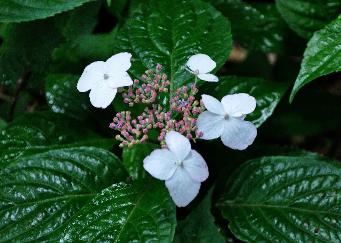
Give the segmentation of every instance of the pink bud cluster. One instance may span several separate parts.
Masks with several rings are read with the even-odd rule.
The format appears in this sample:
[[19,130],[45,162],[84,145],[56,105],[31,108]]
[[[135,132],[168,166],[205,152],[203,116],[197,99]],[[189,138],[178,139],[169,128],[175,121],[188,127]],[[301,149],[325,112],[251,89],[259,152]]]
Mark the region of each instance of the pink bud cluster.
[[158,64],[155,70],[148,70],[142,75],[141,80],[135,79],[132,86],[129,87],[127,93],[123,93],[123,101],[131,107],[136,103],[140,103],[149,104],[154,103],[159,93],[167,93],[169,90],[170,83],[167,79],[167,75],[161,73],[161,65]]
[[130,146],[140,143],[144,143],[149,137],[151,131],[154,130],[158,131],[158,140],[162,146],[165,146],[165,137],[166,133],[172,130],[180,133],[190,139],[194,140],[202,135],[197,130],[196,124],[198,115],[205,109],[201,101],[196,100],[195,95],[199,92],[195,84],[181,87],[174,92],[169,100],[169,104],[158,104],[158,97],[164,96],[170,89],[170,83],[165,74],[161,73],[162,66],[158,64],[155,70],[147,70],[140,80],[135,80],[133,86],[129,87],[128,91],[122,95],[125,103],[132,107],[133,105],[142,103],[146,105],[142,113],[134,119],[132,119],[130,110],[117,113],[110,125],[111,128],[120,132],[115,138],[121,142],[119,147]]

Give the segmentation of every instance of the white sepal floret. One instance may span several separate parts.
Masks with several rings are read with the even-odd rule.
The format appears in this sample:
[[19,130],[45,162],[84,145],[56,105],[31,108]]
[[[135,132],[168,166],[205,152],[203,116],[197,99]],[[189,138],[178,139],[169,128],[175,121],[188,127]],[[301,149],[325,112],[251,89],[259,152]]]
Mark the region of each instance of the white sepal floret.
[[195,198],[199,191],[202,182],[206,180],[209,174],[207,164],[201,155],[196,151],[191,149],[191,145],[188,139],[179,133],[174,131],[170,131],[166,135],[165,139],[167,148],[154,150],[151,154],[144,159],[144,168],[155,178],[166,181],[164,182],[173,200],[178,207],[185,207]]
[[78,91],[83,92],[91,91],[89,95],[91,104],[95,107],[100,108],[105,108],[109,106],[115,97],[118,88],[121,87],[133,85],[133,81],[127,72],[131,65],[130,59],[132,55],[126,52],[124,52],[114,55],[106,61],[97,61],[90,64],[85,68],[77,84]]
[[186,64],[188,71],[195,75],[196,76],[201,80],[207,81],[210,82],[217,82],[219,81],[218,77],[214,75],[209,73],[210,72],[216,67],[216,64],[208,55],[204,54],[197,54],[190,57]]
[[237,94],[227,95],[222,98],[221,102],[212,96],[206,95],[202,95],[202,100],[207,111],[200,114],[197,121],[198,131],[203,133],[201,138],[207,140],[214,139],[220,137],[224,145],[233,149],[239,150],[243,150],[252,144],[257,135],[257,129],[253,123],[244,120],[245,116],[255,110],[256,106],[256,102],[255,98],[245,93],[241,93]]

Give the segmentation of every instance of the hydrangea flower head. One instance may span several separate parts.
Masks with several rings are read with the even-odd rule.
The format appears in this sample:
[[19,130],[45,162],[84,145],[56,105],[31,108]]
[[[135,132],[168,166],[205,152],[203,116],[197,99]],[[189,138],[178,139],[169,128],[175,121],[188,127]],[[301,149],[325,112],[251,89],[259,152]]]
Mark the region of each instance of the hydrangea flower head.
[[199,115],[197,122],[198,130],[203,133],[201,138],[206,140],[213,139],[220,137],[224,145],[233,149],[242,150],[246,149],[250,145],[252,144],[257,134],[257,130],[253,123],[244,120],[245,116],[255,110],[256,104],[255,98],[245,93],[238,93],[240,94],[227,95],[222,98],[221,102],[209,95],[202,95],[202,100],[207,110]]
[[190,57],[186,64],[187,67],[190,72],[198,77],[199,79],[210,82],[217,82],[219,81],[218,77],[214,75],[209,73],[210,72],[216,67],[216,64],[208,55],[204,54],[197,54]]
[[196,151],[191,149],[191,145],[188,139],[179,133],[174,131],[170,131],[166,135],[165,139],[167,148],[159,149],[154,150],[151,154],[144,159],[144,168],[154,177],[161,180],[165,180],[166,186],[173,200],[178,207],[185,207],[195,198],[199,191],[202,182],[206,180],[209,174],[207,164],[201,155]]
[[114,98],[117,92],[117,88],[125,86],[129,86],[133,84],[132,80],[127,72],[131,65],[130,58],[131,60],[131,53],[124,52],[114,55],[105,62],[101,61],[97,61],[90,64],[85,68],[77,84],[78,91],[83,92],[91,91],[89,95],[91,104],[95,107],[100,108],[105,108],[110,105]]
[[155,69],[149,69],[143,74],[140,80],[135,79],[133,85],[123,92],[123,101],[131,107],[137,104],[146,106],[142,113],[136,117],[132,117],[130,111],[123,111],[117,113],[109,127],[119,132],[115,137],[120,143],[120,147],[126,146],[130,147],[139,143],[143,143],[149,139],[149,131],[158,132],[158,140],[161,146],[165,147],[165,136],[168,131],[176,131],[184,135],[189,139],[194,140],[200,137],[200,133],[197,133],[197,128],[196,123],[198,115],[204,110],[203,104],[195,98],[198,92],[198,88],[193,84],[183,86],[173,91],[171,97],[167,98],[170,90],[170,83],[166,74],[162,72],[162,66],[158,63]]

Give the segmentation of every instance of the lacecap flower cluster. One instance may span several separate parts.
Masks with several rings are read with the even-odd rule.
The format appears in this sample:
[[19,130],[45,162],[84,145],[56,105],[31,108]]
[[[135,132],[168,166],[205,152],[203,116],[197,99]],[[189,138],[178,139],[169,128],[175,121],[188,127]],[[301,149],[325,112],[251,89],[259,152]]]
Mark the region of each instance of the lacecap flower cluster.
[[250,122],[244,120],[246,116],[255,110],[256,106],[255,98],[245,93],[229,94],[223,97],[221,101],[209,95],[202,95],[201,101],[197,99],[198,89],[196,83],[197,79],[210,82],[218,82],[219,78],[210,72],[215,69],[216,63],[206,54],[197,54],[189,57],[185,68],[194,75],[194,82],[172,91],[171,85],[166,73],[163,73],[161,64],[157,64],[155,68],[148,70],[138,79],[132,80],[128,73],[131,63],[132,54],[124,52],[115,55],[104,62],[100,61],[92,63],[86,67],[77,84],[77,89],[81,92],[90,91],[90,101],[94,107],[105,108],[110,105],[117,93],[120,87],[129,86],[122,91],[122,99],[129,107],[140,106],[144,107],[143,111],[134,118],[130,110],[118,112],[108,127],[119,132],[115,137],[120,143],[120,147],[142,144],[156,134],[156,138],[160,144],[161,149],[157,149],[144,159],[143,166],[153,177],[164,181],[175,204],[179,207],[187,206],[198,194],[201,183],[207,179],[209,174],[207,165],[203,157],[196,151],[191,149],[190,139],[195,142],[198,138],[206,140],[221,138],[223,144],[232,149],[243,150],[252,144],[257,134],[257,128]]

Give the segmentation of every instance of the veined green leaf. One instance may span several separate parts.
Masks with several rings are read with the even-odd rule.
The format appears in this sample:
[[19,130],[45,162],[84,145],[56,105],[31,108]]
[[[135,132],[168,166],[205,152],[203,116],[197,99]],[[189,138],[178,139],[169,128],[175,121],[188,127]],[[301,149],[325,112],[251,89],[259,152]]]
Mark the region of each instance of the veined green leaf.
[[283,21],[274,4],[257,3],[252,5],[240,0],[209,0],[212,4],[228,18],[231,23],[233,38],[244,47],[249,49],[258,50],[265,52],[282,52],[285,39],[289,35],[287,24]]
[[324,27],[327,23],[334,19],[340,13],[341,9],[341,2],[338,0],[276,0],[276,5],[278,10],[284,19],[292,29],[296,32],[301,36],[306,38],[310,38],[315,31],[320,29]]
[[166,1],[151,0],[146,3],[140,4],[132,13],[126,24],[117,36],[117,52],[122,51],[129,51],[133,55],[131,72],[138,77],[143,74],[146,69],[155,68],[157,63],[163,65],[163,69],[168,76],[173,90],[183,85],[194,81],[194,76],[187,71],[185,65],[189,57],[198,53],[203,53],[209,55],[217,64],[215,71],[225,63],[230,52],[232,43],[230,29],[230,25],[227,19],[223,16],[209,4],[199,1],[182,0]]
[[7,127],[0,132],[0,167],[7,164],[6,162],[23,155],[28,150],[45,148],[50,145],[73,143],[87,139],[92,139],[99,138],[97,135],[89,131],[78,123],[81,123],[72,119],[64,115],[46,112],[27,114],[20,117],[7,126]]
[[[27,85],[34,86],[32,85],[40,82],[50,63],[50,57],[53,50],[62,40],[52,18],[47,20],[40,20],[27,23],[11,24],[6,25],[3,37],[4,41],[0,49],[0,84],[13,88],[18,82],[26,82]],[[34,83],[28,81],[29,79],[34,80]]]
[[212,191],[211,189],[204,199],[186,218],[186,219],[179,222],[177,228],[174,243],[189,243],[187,242],[205,243],[209,242],[216,243],[222,243],[226,242],[225,239],[215,224],[213,215],[211,213],[211,203]]
[[294,85],[292,92],[290,96],[290,101],[292,101],[296,93],[305,85],[309,83],[315,79],[321,76],[329,74],[335,72],[341,71],[341,14],[337,19],[333,21],[324,28],[316,32],[313,36],[309,41],[306,49],[304,53],[304,56],[299,73]]
[[16,22],[29,21],[33,20],[46,18],[62,12],[70,10],[93,0],[75,0],[71,1],[49,0],[14,0],[2,0],[0,7],[0,22]]
[[46,77],[45,90],[46,98],[49,106],[52,111],[58,113],[65,113],[77,119],[81,119],[87,116],[88,112],[90,108],[87,94],[83,94],[79,92],[76,87],[79,76],[68,74],[51,74]]
[[157,181],[145,183],[144,180],[133,184],[125,184],[123,183],[115,184],[104,190],[88,203],[73,219],[64,232],[64,236],[63,241],[79,241],[83,242],[96,241],[129,242],[172,242],[175,230],[176,223],[175,206],[171,200],[168,192],[162,182]]
[[62,44],[67,45],[67,43],[82,36],[90,34],[97,21],[97,13],[99,9],[99,2],[87,4],[73,11],[67,12],[51,18],[22,23],[12,23],[6,25],[3,35],[3,43],[0,50],[0,84],[13,88],[23,77],[26,85],[32,88],[37,88],[42,81],[44,81],[44,77],[48,71],[57,69],[59,65],[51,65],[51,57],[54,50]]
[[224,217],[229,220],[229,227],[236,237],[247,242],[339,242],[341,238],[341,210],[340,206],[341,196],[341,169],[340,164],[327,161],[310,156],[290,157],[265,157],[253,160],[241,166],[231,178],[226,186],[227,190],[218,203]]
[[11,161],[5,164],[0,172],[0,242],[7,241],[18,242],[54,240],[59,238],[59,234],[72,216],[90,199],[96,195],[99,191],[115,182],[123,180],[126,176],[125,172],[118,159],[111,153],[102,149],[91,147],[74,147],[76,148],[56,149],[52,149],[44,152],[22,157],[19,159]]
[[100,34],[94,34],[82,35],[78,37],[71,40],[67,43],[65,43],[56,48],[52,54],[52,56],[54,63],[58,68],[58,69],[70,71],[79,70],[80,74],[85,66],[92,62],[100,60],[106,60],[114,54],[115,41],[114,39],[117,31],[116,27],[112,32],[108,33]]

